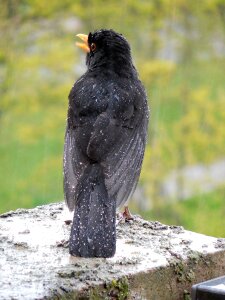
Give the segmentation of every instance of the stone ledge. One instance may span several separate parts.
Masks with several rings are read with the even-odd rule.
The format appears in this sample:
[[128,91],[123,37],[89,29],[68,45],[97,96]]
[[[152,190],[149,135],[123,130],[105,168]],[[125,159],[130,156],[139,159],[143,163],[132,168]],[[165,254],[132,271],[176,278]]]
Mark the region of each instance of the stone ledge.
[[116,254],[113,258],[105,259],[98,258],[92,259],[72,257],[68,254],[67,242],[71,226],[65,224],[67,208],[61,202],[28,210],[20,209],[0,215],[0,299],[114,299],[161,299],[165,300],[190,299],[191,286],[195,283],[217,277],[225,274],[225,239],[219,239],[184,230],[182,227],[164,225],[158,222],[148,222],[136,216],[134,221],[122,223],[117,226],[117,249]]

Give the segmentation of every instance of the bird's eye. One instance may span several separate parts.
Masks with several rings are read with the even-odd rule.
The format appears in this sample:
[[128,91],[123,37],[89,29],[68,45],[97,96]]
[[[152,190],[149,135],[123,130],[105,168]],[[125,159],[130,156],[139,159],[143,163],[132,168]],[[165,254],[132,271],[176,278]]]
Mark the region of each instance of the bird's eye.
[[96,44],[94,43],[92,43],[90,47],[92,52],[94,52],[96,49]]

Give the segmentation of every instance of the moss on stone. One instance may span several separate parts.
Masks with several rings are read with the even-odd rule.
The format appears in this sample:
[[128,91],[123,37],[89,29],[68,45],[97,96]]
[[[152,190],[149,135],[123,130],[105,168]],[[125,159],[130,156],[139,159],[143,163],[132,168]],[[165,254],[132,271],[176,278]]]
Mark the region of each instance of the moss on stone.
[[108,295],[111,297],[115,297],[115,299],[122,300],[128,299],[127,298],[129,294],[129,285],[127,277],[122,277],[121,279],[117,280],[112,280],[107,286],[108,292],[109,290]]
[[178,261],[174,261],[171,265],[172,266],[177,277],[177,281],[183,283],[187,281],[189,282],[193,282],[195,279],[195,274],[192,268],[191,264],[186,264],[179,260]]
[[88,299],[95,300],[106,300],[111,299],[120,300],[124,300],[128,299],[129,293],[129,285],[127,277],[121,277],[123,278],[117,280],[115,279],[110,282],[106,284],[105,284],[104,288],[98,287],[94,288],[90,290],[89,297]]
[[189,292],[186,290],[184,290],[183,295],[183,299],[186,300],[191,300],[191,297],[190,292]]

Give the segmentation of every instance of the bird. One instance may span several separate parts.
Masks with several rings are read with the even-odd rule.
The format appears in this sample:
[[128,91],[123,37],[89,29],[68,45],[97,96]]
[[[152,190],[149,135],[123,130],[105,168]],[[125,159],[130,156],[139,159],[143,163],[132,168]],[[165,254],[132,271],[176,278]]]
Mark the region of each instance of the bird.
[[101,29],[90,33],[76,35],[82,40],[76,44],[86,52],[86,62],[87,70],[74,84],[69,94],[69,98],[64,147],[63,165],[64,183],[64,193],[65,201],[70,211],[75,210],[69,240],[69,252],[72,256],[85,257],[113,257],[116,251],[116,209],[127,203],[135,189],[139,178],[147,140],[147,132],[149,117],[149,110],[146,92],[133,63],[130,45],[125,37],[111,29]]

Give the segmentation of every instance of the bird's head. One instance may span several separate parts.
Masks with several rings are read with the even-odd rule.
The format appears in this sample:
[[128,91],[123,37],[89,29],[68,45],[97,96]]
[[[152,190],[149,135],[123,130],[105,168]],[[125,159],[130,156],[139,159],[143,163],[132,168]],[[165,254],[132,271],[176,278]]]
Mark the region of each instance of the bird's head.
[[84,42],[82,43],[77,43],[77,45],[84,50],[87,54],[86,62],[89,69],[92,69],[100,67],[105,67],[109,69],[113,68],[114,71],[121,70],[122,68],[127,66],[132,67],[133,65],[132,63],[130,47],[126,39],[120,34],[112,30],[108,30],[102,29],[89,34],[89,35],[80,34],[76,35]]

